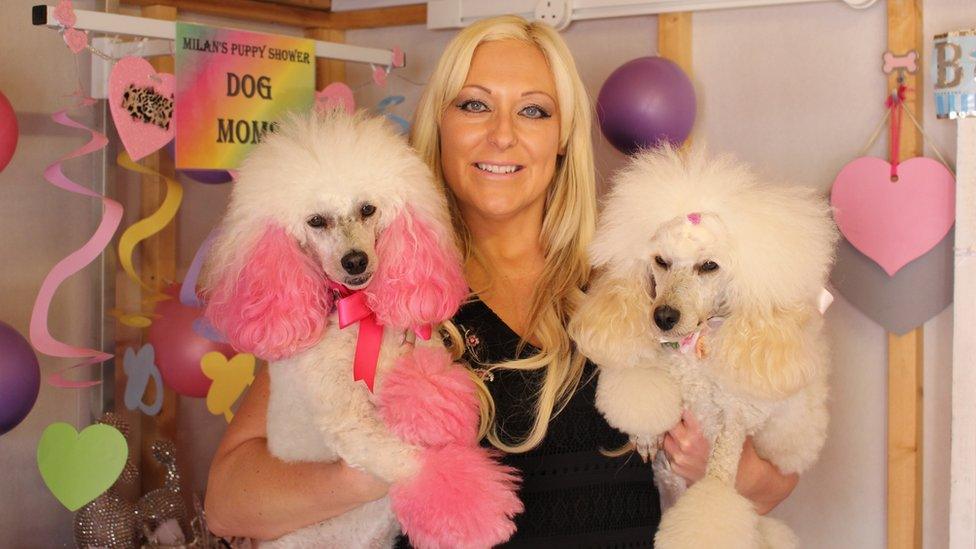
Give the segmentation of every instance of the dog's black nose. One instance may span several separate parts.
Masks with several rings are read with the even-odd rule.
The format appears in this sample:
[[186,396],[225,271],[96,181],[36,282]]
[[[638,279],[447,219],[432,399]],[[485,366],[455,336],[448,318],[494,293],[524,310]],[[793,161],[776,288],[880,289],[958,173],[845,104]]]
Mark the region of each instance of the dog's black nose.
[[677,309],[665,305],[656,308],[653,315],[656,324],[662,331],[667,331],[674,327],[678,322],[680,318],[680,313]]
[[341,263],[344,269],[351,275],[357,275],[362,273],[365,271],[368,264],[368,256],[364,252],[357,250],[353,250],[342,256]]

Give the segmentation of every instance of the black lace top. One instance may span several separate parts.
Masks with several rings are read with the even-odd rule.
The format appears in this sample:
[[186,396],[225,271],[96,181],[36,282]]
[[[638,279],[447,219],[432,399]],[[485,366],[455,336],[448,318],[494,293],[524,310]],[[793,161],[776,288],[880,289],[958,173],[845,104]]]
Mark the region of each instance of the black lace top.
[[[581,385],[562,412],[551,420],[546,436],[540,445],[524,454],[505,454],[503,461],[521,471],[523,479],[519,494],[526,510],[516,518],[517,532],[504,548],[644,548],[653,546],[653,538],[660,519],[659,497],[653,482],[651,467],[633,454],[618,458],[608,458],[600,453],[600,449],[617,449],[626,442],[626,437],[609,426],[594,406],[595,385],[594,366],[587,362]],[[453,319],[466,340],[466,358],[474,368],[480,363],[492,364],[514,359],[519,337],[483,302],[476,300],[462,306]],[[541,379],[541,371],[504,370],[495,370],[485,380],[495,402],[499,432],[504,442],[518,442],[532,426],[534,393]],[[525,346],[522,357],[537,351],[530,346]],[[398,547],[409,547],[407,540],[401,540]]]

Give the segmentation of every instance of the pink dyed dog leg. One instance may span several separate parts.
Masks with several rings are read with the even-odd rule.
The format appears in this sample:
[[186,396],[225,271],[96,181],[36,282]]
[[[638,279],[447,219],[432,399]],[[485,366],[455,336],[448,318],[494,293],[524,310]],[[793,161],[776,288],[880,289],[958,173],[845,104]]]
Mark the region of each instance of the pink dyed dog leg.
[[379,395],[379,408],[381,416],[386,424],[395,434],[408,443],[423,446],[442,446],[453,443],[473,446],[477,444],[477,436],[479,421],[479,402],[474,383],[462,366],[452,363],[447,351],[441,348],[419,347],[400,358],[392,372],[387,375]]

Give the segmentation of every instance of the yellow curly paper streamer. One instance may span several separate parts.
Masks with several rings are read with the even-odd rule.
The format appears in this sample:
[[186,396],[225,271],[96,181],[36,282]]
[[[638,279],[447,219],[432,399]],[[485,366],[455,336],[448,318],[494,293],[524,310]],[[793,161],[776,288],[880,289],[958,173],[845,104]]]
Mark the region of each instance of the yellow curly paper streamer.
[[217,415],[223,414],[226,421],[230,423],[234,415],[231,408],[241,395],[254,381],[256,364],[254,355],[243,353],[236,355],[228,360],[220,351],[211,351],[201,357],[200,366],[204,375],[212,380],[206,399],[206,403],[209,413]]
[[[124,150],[117,157],[117,164],[121,167],[145,175],[158,176],[166,182],[167,189],[166,196],[159,208],[153,213],[128,227],[119,239],[119,262],[128,277],[150,293],[150,296],[143,300],[143,305],[165,300],[170,296],[162,295],[141,279],[133,264],[133,254],[136,246],[142,241],[161,231],[175,218],[182,201],[183,189],[180,183],[154,170],[134,162]],[[146,313],[130,313],[114,310],[109,313],[127,326],[142,328],[151,325],[151,320]]]

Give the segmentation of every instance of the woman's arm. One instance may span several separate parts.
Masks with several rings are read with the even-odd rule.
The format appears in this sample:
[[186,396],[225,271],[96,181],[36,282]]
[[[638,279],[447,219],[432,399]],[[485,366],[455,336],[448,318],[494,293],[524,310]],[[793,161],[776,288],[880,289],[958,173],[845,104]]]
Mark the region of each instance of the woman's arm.
[[267,449],[266,421],[270,384],[267,368],[262,368],[224,435],[216,452],[210,469],[205,504],[208,526],[217,535],[273,539],[292,531],[338,515],[387,494],[388,485],[366,473],[348,466],[342,461],[332,463],[310,462],[287,463],[272,456]]
[[[747,438],[744,445],[737,472],[736,487],[738,492],[753,502],[757,512],[762,515],[766,514],[787,497],[795,487],[799,478],[797,474],[784,475],[774,465],[758,456],[753,446],[751,438]],[[697,420],[690,412],[685,411],[680,422],[667,433],[664,442],[664,447],[674,472],[686,480],[690,485],[704,477],[711,448],[704,436]]]

